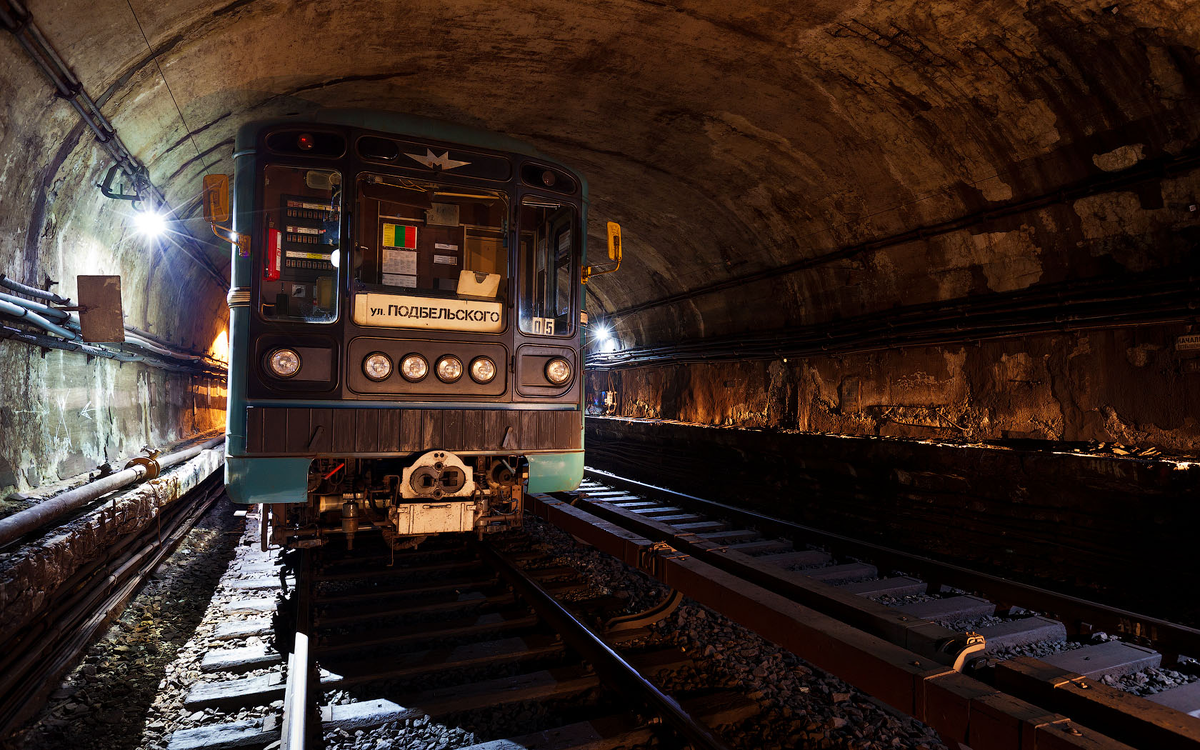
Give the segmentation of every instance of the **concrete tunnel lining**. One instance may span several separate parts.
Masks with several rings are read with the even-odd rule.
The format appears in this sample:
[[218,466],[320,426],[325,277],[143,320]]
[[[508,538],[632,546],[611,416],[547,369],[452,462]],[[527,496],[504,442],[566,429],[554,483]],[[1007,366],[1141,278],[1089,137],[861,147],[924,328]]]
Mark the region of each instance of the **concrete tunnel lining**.
[[[245,120],[336,106],[373,106],[482,127],[524,140],[588,175],[593,199],[589,237],[595,247],[606,219],[623,223],[630,255],[622,272],[590,283],[589,306],[600,317],[726,280],[768,271],[765,279],[615,318],[623,346],[643,346],[826,323],[906,306],[1020,291],[1044,285],[1186,267],[1195,241],[1197,179],[1191,170],[993,219],[986,213],[1148,165],[1185,159],[1197,148],[1196,91],[1200,10],[1186,2],[898,3],[740,4],[716,10],[694,3],[408,3],[341,5],[234,1],[85,7],[63,2],[31,2],[28,9],[203,244],[212,265],[227,274],[227,252],[197,219],[199,180],[206,171],[230,172],[233,132]],[[1001,345],[980,352],[952,344],[920,353],[860,354],[787,363],[788,377],[767,377],[752,399],[785,389],[790,416],[776,420],[723,392],[731,378],[694,368],[682,380],[695,409],[674,409],[671,398],[629,389],[625,411],[714,422],[927,437],[945,432],[939,417],[910,430],[841,406],[847,378],[864,383],[882,407],[936,410],[983,425],[970,436],[1129,440],[1185,451],[1195,435],[1195,403],[1169,347],[1179,327],[1092,339],[1047,334],[1035,356]],[[224,289],[173,248],[151,249],[129,232],[126,212],[95,189],[110,162],[8,36],[2,120],[5,273],[24,282],[55,278],[67,294],[79,269],[122,273],[129,323],[190,347],[207,349],[224,327]],[[78,365],[69,353],[46,356],[7,341],[0,357],[7,405],[34,393],[34,425],[11,407],[3,424],[7,487],[22,489],[154,441],[167,441],[219,421],[219,409],[198,417],[186,402],[196,384],[136,375],[115,364]],[[960,229],[773,276],[768,270],[976,214],[981,219]],[[1151,404],[1105,405],[1139,378],[1166,395]],[[1112,384],[1070,371],[1113,364]],[[104,425],[88,412],[89,403],[108,403]],[[713,365],[758,373],[767,364]]]

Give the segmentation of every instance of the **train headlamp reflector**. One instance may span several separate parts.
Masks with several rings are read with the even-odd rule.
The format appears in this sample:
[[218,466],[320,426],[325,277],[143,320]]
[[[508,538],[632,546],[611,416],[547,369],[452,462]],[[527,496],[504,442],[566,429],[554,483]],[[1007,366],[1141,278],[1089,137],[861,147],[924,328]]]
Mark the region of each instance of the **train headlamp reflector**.
[[436,374],[439,379],[446,383],[452,383],[458,380],[461,376],[463,372],[463,365],[460,359],[451,355],[445,355],[438,360],[436,364]]
[[427,360],[419,354],[414,354],[416,353],[405,356],[401,363],[400,372],[403,377],[411,382],[416,382],[425,378],[429,371],[429,366]]
[[493,360],[487,357],[478,357],[471,362],[470,369],[471,378],[482,385],[490,382],[496,377],[497,369]]
[[559,356],[548,361],[545,367],[545,377],[552,383],[560,386],[566,383],[571,379],[572,373],[572,369],[570,363]]
[[389,377],[392,372],[393,366],[392,360],[385,354],[378,351],[367,356],[363,362],[363,371],[366,376],[373,381],[382,381]]
[[269,367],[273,374],[281,378],[289,378],[297,374],[300,368],[301,362],[299,354],[294,350],[286,348],[281,348],[273,352],[269,355],[268,362]]

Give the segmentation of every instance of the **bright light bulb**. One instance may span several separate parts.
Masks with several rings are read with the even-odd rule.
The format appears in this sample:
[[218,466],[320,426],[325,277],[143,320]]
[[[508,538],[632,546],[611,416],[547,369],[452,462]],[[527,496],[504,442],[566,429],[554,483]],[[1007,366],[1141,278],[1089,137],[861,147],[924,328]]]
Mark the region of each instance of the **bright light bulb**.
[[611,329],[605,325],[599,325],[595,330],[595,335],[598,341],[601,343],[608,341],[611,337]]
[[331,265],[335,268],[339,268],[340,264],[340,251],[336,249],[332,251],[330,257],[330,261]]
[[163,215],[153,210],[143,210],[135,213],[133,217],[133,223],[138,232],[148,237],[157,237],[163,234],[166,230],[166,221]]

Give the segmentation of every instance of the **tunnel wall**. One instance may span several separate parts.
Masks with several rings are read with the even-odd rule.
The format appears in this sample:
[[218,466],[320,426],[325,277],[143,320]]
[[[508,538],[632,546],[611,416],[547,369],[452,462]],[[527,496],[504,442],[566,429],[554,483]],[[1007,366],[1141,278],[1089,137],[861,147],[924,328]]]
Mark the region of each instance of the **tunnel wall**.
[[982,447],[949,446],[932,441],[787,433],[605,417],[588,417],[585,427],[588,465],[711,500],[749,506],[769,514],[892,547],[970,565],[1015,579],[1044,583],[1090,596],[1103,591],[1116,604],[1193,623],[1200,614],[1195,602],[1178,596],[1194,567],[1191,536],[1200,518],[1200,464]]
[[[67,103],[53,96],[53,90],[9,35],[0,33],[0,52],[7,63],[0,71],[0,155],[0,271],[15,281],[40,287],[47,278],[57,281],[53,291],[76,300],[76,276],[83,274],[120,274],[125,322],[179,346],[202,352],[218,349],[227,320],[222,287],[178,248],[179,237],[152,244],[130,230],[131,204],[104,198],[97,187],[112,163]],[[143,446],[157,447],[224,426],[224,383],[177,374],[139,364],[89,358],[81,353],[46,350],[0,337],[0,502],[13,491],[28,493],[141,451]]]
[[769,361],[635,367],[588,372],[588,398],[593,410],[621,416],[678,420],[691,423],[846,435],[930,438],[962,442],[1023,440],[1114,443],[1171,454],[1195,455],[1200,447],[1200,351],[1176,349],[1176,338],[1190,329],[1183,324],[1044,336],[943,347],[917,347],[856,354]]

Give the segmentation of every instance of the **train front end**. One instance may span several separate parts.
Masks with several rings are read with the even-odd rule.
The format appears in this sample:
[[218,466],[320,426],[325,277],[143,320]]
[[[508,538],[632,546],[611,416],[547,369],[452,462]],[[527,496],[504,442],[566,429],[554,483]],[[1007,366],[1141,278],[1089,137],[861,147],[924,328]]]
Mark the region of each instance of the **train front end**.
[[282,546],[306,547],[377,532],[395,549],[413,546],[433,534],[495,532],[521,524],[524,494],[572,489],[581,481],[583,465],[583,284],[585,268],[586,188],[583,178],[521,144],[494,135],[388,113],[329,113],[316,120],[255,123],[243,127],[238,136],[232,225],[233,265],[226,483],[234,503],[262,503],[269,509],[271,541]]

